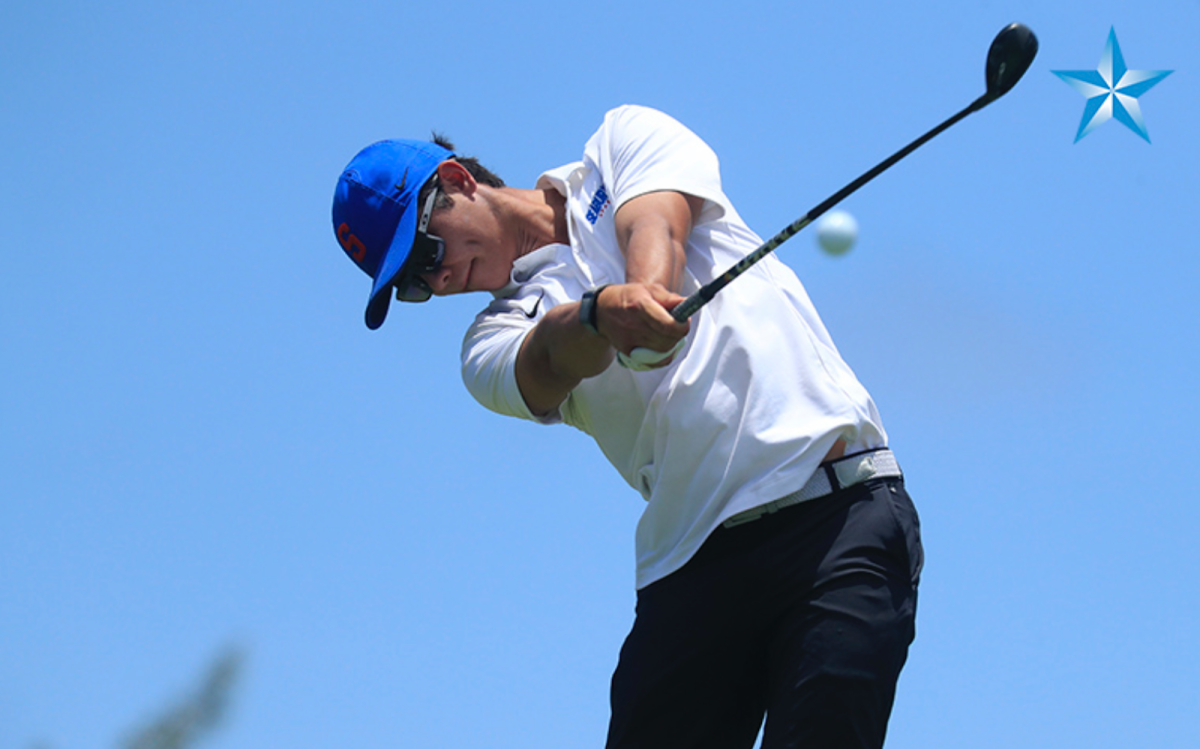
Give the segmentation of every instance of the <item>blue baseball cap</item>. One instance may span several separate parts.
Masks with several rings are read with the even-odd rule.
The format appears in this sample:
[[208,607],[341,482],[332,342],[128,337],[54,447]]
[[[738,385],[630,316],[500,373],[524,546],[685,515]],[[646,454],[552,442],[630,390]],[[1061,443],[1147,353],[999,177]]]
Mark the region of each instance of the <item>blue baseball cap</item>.
[[452,152],[432,142],[408,140],[384,140],[368,146],[358,153],[342,173],[336,186],[332,211],[333,228],[339,244],[356,265],[374,279],[364,317],[368,329],[377,329],[386,318],[393,286],[405,287],[419,281],[409,267],[422,206],[418,206],[418,194],[442,161],[453,158]]

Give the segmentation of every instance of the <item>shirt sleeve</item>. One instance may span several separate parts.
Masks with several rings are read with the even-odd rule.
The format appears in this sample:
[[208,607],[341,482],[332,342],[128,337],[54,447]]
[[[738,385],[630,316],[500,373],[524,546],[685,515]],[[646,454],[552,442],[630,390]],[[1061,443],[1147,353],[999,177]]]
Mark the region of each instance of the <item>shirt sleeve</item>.
[[465,335],[462,350],[462,377],[467,389],[480,404],[492,411],[545,424],[554,424],[563,421],[559,410],[540,417],[532,413],[521,394],[517,381],[515,367],[519,350],[525,338],[533,329],[536,322],[519,309],[511,311],[495,311],[496,306],[518,305],[519,301],[498,300],[478,316]]
[[666,190],[681,192],[705,199],[706,209],[701,221],[717,220],[724,215],[727,201],[721,187],[719,161],[714,151],[697,135],[669,115],[647,107],[628,105],[609,111],[601,128],[591,138],[585,148],[585,158],[599,170],[610,191],[615,211],[631,199],[647,193]]

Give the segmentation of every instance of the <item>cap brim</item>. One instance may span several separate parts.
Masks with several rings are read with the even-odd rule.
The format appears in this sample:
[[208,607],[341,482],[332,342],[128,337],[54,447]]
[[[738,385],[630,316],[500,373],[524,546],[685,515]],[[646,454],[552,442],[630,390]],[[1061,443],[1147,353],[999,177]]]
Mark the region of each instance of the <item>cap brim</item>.
[[365,321],[368,328],[374,330],[380,327],[386,318],[390,304],[393,284],[402,271],[411,254],[417,223],[417,211],[409,210],[402,213],[394,234],[392,242],[382,260],[371,291],[365,313]]

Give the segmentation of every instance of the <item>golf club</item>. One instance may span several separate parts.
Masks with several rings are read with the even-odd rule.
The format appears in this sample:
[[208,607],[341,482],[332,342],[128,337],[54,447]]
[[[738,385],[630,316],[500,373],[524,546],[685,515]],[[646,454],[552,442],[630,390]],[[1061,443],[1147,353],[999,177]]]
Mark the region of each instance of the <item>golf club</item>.
[[[986,92],[970,104],[893,154],[832,195],[768,240],[721,275],[702,287],[672,310],[672,317],[681,322],[692,316],[733,280],[845,198],[929,140],[970,114],[981,109],[1011,90],[1030,66],[1037,52],[1038,43],[1033,31],[1021,23],[1013,23],[1001,30],[994,39],[988,53],[985,69]],[[621,362],[634,369],[645,368],[671,355],[675,351],[661,352],[636,347],[627,358],[622,355]]]

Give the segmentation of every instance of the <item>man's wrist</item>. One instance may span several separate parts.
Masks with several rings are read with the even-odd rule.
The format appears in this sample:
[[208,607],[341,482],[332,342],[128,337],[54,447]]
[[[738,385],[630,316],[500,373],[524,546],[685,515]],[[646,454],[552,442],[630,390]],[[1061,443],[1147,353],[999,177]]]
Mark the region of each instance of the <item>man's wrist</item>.
[[600,294],[608,285],[606,284],[585,292],[581,299],[579,309],[579,323],[593,335],[600,336],[601,334],[598,329],[598,298]]

